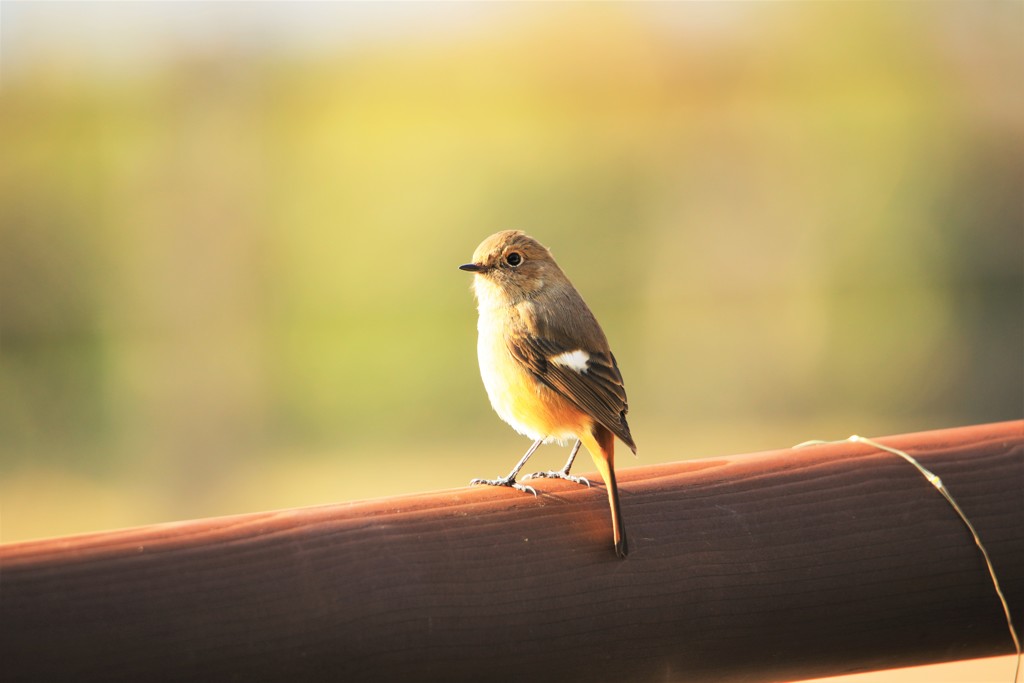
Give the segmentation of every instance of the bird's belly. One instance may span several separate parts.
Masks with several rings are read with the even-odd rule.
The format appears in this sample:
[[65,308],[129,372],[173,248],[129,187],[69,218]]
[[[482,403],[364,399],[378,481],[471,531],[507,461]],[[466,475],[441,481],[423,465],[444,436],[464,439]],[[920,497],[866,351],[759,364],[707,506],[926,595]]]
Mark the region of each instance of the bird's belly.
[[520,433],[532,439],[561,440],[576,438],[588,428],[588,417],[564,398],[538,380],[514,358],[507,348],[503,334],[491,334],[486,328],[502,330],[501,325],[486,325],[481,321],[478,349],[478,358],[483,382],[492,406],[498,416]]

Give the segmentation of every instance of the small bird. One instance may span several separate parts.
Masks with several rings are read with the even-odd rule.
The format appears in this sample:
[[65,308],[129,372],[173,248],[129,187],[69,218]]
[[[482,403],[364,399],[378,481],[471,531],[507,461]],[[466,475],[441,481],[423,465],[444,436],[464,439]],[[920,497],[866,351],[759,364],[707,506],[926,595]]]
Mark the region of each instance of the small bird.
[[515,480],[528,459],[543,442],[576,440],[563,470],[530,474],[523,478],[559,478],[589,486],[587,479],[568,474],[581,444],[586,446],[606,485],[611,512],[615,553],[624,558],[628,551],[614,471],[614,437],[621,439],[635,454],[637,449],[626,420],[628,408],[622,377],[605,335],[596,319],[546,247],[521,231],[502,231],[488,237],[475,250],[472,262],[459,267],[474,274],[473,288],[478,305],[478,357],[482,379],[492,406],[501,419],[534,442],[507,477],[491,480],[474,478],[470,483],[509,487],[537,495],[534,489]]

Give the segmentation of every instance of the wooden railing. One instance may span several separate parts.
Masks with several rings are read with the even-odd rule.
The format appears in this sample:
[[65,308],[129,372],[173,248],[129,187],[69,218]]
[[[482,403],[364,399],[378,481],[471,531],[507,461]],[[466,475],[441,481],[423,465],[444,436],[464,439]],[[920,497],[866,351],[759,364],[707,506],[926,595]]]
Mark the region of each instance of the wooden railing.
[[[632,554],[620,561],[611,550],[604,492],[555,481],[541,481],[539,498],[504,489],[464,488],[412,496],[167,524],[0,546],[0,680],[9,681],[293,680],[298,681],[773,681],[1011,653],[1014,646],[986,564],[965,525],[933,486],[903,459],[860,442],[621,469],[618,476]],[[941,477],[988,550],[1015,623],[1024,625],[1024,420],[876,439],[907,452]]]

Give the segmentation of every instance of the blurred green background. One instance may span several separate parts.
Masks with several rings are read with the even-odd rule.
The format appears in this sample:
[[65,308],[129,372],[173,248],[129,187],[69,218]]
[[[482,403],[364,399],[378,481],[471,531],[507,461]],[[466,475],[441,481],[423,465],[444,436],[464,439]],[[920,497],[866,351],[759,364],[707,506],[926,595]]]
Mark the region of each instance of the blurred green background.
[[[500,229],[522,228],[549,246],[603,323],[625,376],[640,461],[620,447],[619,467],[782,447],[811,438],[881,435],[1024,416],[1024,14],[1015,2],[587,4],[3,3],[0,13],[0,541],[462,486],[472,477],[505,474],[528,444],[492,414],[478,376],[470,279],[456,269],[484,237]],[[548,446],[534,457],[537,468],[561,465],[566,450]]]

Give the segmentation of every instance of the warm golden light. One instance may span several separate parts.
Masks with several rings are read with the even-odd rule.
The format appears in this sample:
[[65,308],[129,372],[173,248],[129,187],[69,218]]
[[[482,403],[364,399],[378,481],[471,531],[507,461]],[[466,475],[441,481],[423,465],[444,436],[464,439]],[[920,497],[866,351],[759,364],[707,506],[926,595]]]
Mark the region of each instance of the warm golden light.
[[[0,76],[0,456],[1,540],[459,486],[482,472],[499,472],[526,446],[491,415],[475,364],[475,309],[465,275],[456,270],[482,238],[500,229],[522,228],[548,245],[604,325],[629,388],[630,422],[644,463],[784,446],[815,437],[892,433],[1020,417],[1022,409],[1022,274],[1024,110],[1020,11],[1013,3],[694,3],[570,4],[4,3]],[[538,462],[562,463],[565,451],[539,450]]]

